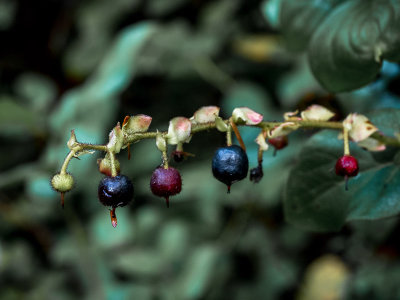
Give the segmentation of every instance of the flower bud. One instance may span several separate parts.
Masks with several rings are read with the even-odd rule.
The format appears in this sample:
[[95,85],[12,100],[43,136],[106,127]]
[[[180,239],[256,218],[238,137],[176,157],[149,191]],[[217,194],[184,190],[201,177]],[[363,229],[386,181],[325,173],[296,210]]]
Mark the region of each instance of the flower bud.
[[326,121],[332,118],[335,114],[329,110],[322,106],[318,105],[315,104],[310,106],[305,110],[301,112],[301,116],[303,120],[308,121],[306,120],[315,121]]
[[266,143],[266,139],[264,133],[265,132],[261,132],[257,137],[255,141],[256,141],[256,142],[259,146],[259,148],[263,151],[267,151],[269,146],[268,147],[268,143]]
[[127,117],[125,119],[122,128],[123,131],[127,131],[133,133],[139,133],[146,132],[148,129],[151,123],[152,119],[152,117],[142,114],[138,114],[138,115]]
[[168,143],[174,145],[180,143],[188,142],[190,140],[191,134],[191,125],[192,125],[189,119],[184,117],[176,117],[171,120],[170,120],[167,137]]
[[234,122],[240,124],[252,125],[256,125],[260,123],[263,119],[263,115],[260,114],[254,111],[247,107],[242,107],[238,108],[235,108],[232,113],[232,117]]
[[376,126],[372,124],[366,116],[355,113],[352,114],[348,115],[344,121],[343,120],[343,125],[348,131],[350,137],[353,141],[358,142],[359,142],[367,138],[379,129]]
[[117,125],[118,126],[115,126],[109,135],[109,143],[107,144],[107,148],[111,151],[115,153],[119,153],[123,145],[123,134],[120,125],[119,121]]
[[214,122],[219,114],[220,108],[216,106],[204,106],[206,107],[202,107],[195,112],[192,118],[190,118],[193,124],[200,124],[205,123]]
[[268,138],[275,138],[281,136],[285,136],[289,134],[291,132],[298,129],[299,127],[299,125],[294,123],[295,122],[285,122],[271,129],[267,132],[268,136]]

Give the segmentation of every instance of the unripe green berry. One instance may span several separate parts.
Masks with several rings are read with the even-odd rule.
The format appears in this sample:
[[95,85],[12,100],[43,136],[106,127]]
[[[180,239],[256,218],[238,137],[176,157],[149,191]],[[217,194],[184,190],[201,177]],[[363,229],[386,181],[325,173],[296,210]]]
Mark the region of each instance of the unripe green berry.
[[73,187],[74,183],[74,179],[73,178],[70,174],[67,173],[63,174],[59,173],[55,175],[54,175],[52,179],[51,180],[51,184],[53,188],[57,191],[62,193],[70,191]]

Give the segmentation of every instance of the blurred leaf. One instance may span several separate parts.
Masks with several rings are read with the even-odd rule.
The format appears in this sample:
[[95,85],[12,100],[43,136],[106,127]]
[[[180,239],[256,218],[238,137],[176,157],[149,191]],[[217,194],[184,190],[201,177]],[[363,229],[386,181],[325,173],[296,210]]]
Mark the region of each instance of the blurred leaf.
[[77,22],[76,26],[78,30],[78,35],[66,50],[63,63],[67,73],[72,77],[81,79],[91,73],[101,61],[104,56],[109,50],[110,41],[112,41],[113,32],[115,27],[123,16],[134,10],[139,3],[139,0],[114,0],[111,6],[107,0],[97,0],[99,1],[84,2],[79,6],[76,14]]
[[167,1],[161,0],[152,0],[150,1],[146,1],[146,11],[149,15],[156,16],[162,16],[171,13],[182,6],[188,1],[186,0],[171,0]]
[[279,21],[280,11],[280,6],[282,2],[282,0],[265,0],[267,1],[263,1],[261,8],[263,14],[269,24],[272,28],[277,29],[279,25],[280,19]]
[[54,101],[57,94],[57,90],[54,82],[48,78],[36,73],[25,73],[18,77],[14,87],[18,95],[27,103],[29,108],[38,113],[45,113],[49,109],[52,102]]
[[16,134],[31,134],[36,133],[41,130],[44,124],[43,119],[39,118],[39,116],[32,111],[30,109],[19,104],[13,99],[6,97],[2,96],[0,99],[0,135],[12,136]]
[[[279,24],[279,29],[283,33],[284,40],[290,50],[297,51],[305,50],[311,37],[314,32],[320,25],[324,19],[332,10],[336,6],[344,0],[332,0],[324,1],[314,0],[310,1],[304,0],[300,1],[282,0],[278,1],[265,1],[262,10],[268,21],[272,24]],[[275,14],[270,14],[272,10]]]
[[166,266],[169,262],[159,255],[157,250],[150,247],[147,249],[142,248],[130,249],[128,252],[120,253],[111,261],[112,268],[117,271],[123,274],[131,276],[156,276],[161,274],[165,270]]
[[397,0],[387,1],[372,1],[355,0],[345,2],[333,11],[318,28],[312,38],[308,49],[309,59],[313,73],[322,85],[329,91],[338,92],[355,89],[372,81],[380,70],[382,59],[386,59],[394,61],[400,61],[400,36],[397,31],[400,26],[400,4]]
[[98,247],[102,249],[114,249],[118,247],[132,242],[135,236],[134,228],[132,222],[129,212],[126,208],[120,208],[116,210],[116,213],[118,221],[118,226],[115,228],[112,227],[110,219],[110,215],[108,209],[104,208],[99,211],[96,215],[91,222],[90,227],[90,235],[93,243]]
[[206,292],[211,284],[216,279],[213,274],[216,272],[218,260],[220,256],[220,251],[217,247],[205,245],[195,248],[187,263],[184,267],[183,271],[178,278],[177,284],[174,290],[174,299],[198,299],[204,297]]
[[11,26],[14,21],[14,20],[18,6],[17,2],[15,2],[11,0],[2,0],[4,1],[0,1],[0,31],[6,30]]
[[[156,29],[154,24],[149,22],[142,22],[125,28],[118,36],[97,70],[83,85],[68,92],[62,97],[60,106],[50,115],[50,126],[54,135],[45,154],[46,163],[53,166],[58,165],[63,159],[67,149],[65,144],[68,140],[71,128],[75,130],[78,139],[85,142],[98,143],[105,142],[106,134],[118,108],[117,97],[128,85],[136,73],[136,65],[143,46]],[[74,169],[79,175],[92,174],[95,168],[83,167],[83,160],[89,167],[97,158],[93,156],[82,160],[79,168]],[[89,180],[95,178],[92,176],[84,176]]]
[[400,265],[397,260],[391,261],[392,260],[374,259],[369,259],[361,265],[357,269],[352,277],[351,285],[347,288],[348,299],[371,299],[372,294],[376,299],[387,300],[396,299],[400,297],[400,291],[397,279],[400,277]]

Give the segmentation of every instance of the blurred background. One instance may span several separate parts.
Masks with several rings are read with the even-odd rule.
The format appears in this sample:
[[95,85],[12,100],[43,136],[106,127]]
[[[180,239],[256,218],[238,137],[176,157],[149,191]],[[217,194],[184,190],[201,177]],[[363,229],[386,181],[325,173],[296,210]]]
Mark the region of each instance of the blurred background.
[[[60,168],[68,149],[66,143],[73,128],[80,142],[106,143],[110,129],[127,115],[146,114],[154,117],[150,130],[166,130],[170,119],[176,116],[191,117],[200,106],[220,105],[222,117],[228,117],[236,106],[247,106],[264,115],[264,120],[281,120],[283,112],[302,109],[314,103],[323,105],[336,112],[338,120],[351,111],[361,112],[380,107],[399,107],[399,65],[386,63],[377,79],[365,88],[349,93],[330,95],[321,88],[310,72],[304,54],[287,51],[274,24],[278,13],[271,1],[249,0],[113,0],[78,1],[74,0],[0,0],[0,299],[298,299],[302,300],[367,299],[400,299],[399,223],[397,218],[371,222],[352,222],[336,233],[317,233],[304,230],[285,221],[282,205],[282,196],[287,178],[302,145],[314,132],[299,132],[290,136],[289,145],[274,157],[271,150],[264,154],[264,177],[259,184],[244,180],[233,185],[231,194],[226,194],[226,187],[211,176],[211,159],[215,150],[225,142],[224,135],[216,131],[197,133],[184,150],[196,155],[179,164],[171,162],[182,173],[183,191],[172,199],[168,210],[163,199],[151,195],[149,182],[152,170],[160,164],[161,158],[153,140],[132,144],[132,158],[128,162],[126,150],[120,153],[121,170],[134,182],[135,198],[131,205],[117,210],[118,227],[111,227],[108,210],[97,200],[97,187],[102,175],[97,171],[96,160],[101,154],[87,155],[71,163],[69,169],[76,181],[75,190],[66,194],[65,210],[61,208],[59,195],[50,188],[49,180]],[[251,169],[257,165],[256,129],[242,128],[241,132],[246,143]]]

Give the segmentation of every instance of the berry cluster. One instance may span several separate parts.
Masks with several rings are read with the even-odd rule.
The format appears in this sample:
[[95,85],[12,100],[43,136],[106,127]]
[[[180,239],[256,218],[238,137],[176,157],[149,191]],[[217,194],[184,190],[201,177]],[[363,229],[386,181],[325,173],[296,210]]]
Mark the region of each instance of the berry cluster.
[[[298,111],[285,113],[283,122],[262,122],[263,116],[246,107],[235,108],[230,119],[224,120],[218,116],[219,108],[214,106],[204,107],[195,112],[193,118],[177,117],[172,119],[167,132],[147,132],[152,118],[145,115],[127,116],[121,127],[119,122],[110,133],[108,145],[93,145],[78,142],[72,129],[70,140],[67,144],[70,151],[65,159],[60,172],[53,176],[51,183],[52,187],[61,194],[61,203],[64,207],[64,194],[72,189],[74,184],[74,178],[66,171],[70,160],[84,154],[92,153],[96,150],[106,152],[105,157],[98,160],[99,171],[106,176],[100,182],[98,188],[98,199],[104,206],[109,207],[112,226],[117,227],[116,208],[125,206],[132,201],[134,194],[134,188],[130,179],[125,175],[120,175],[120,164],[115,156],[124,148],[128,148],[128,160],[130,156],[130,144],[146,138],[155,138],[157,148],[162,153],[162,164],[153,171],[150,181],[150,189],[154,195],[164,198],[168,208],[170,197],[179,194],[182,189],[182,179],[179,171],[168,164],[167,145],[176,145],[176,149],[170,155],[176,162],[180,162],[193,154],[183,151],[183,144],[189,142],[193,134],[197,132],[214,128],[226,134],[226,146],[218,148],[214,154],[211,165],[212,173],[215,178],[227,186],[227,192],[230,193],[232,184],[245,178],[249,172],[249,162],[245,146],[237,126],[251,126],[260,128],[260,133],[256,140],[258,147],[258,165],[250,171],[250,180],[256,183],[260,182],[263,176],[263,152],[268,150],[269,146],[274,147],[274,154],[288,146],[289,142],[288,137],[289,133],[302,127],[329,128],[342,130],[344,142],[344,155],[337,160],[335,167],[336,174],[345,178],[345,189],[348,190],[348,178],[357,176],[359,168],[357,159],[349,154],[349,139],[359,142],[369,138],[377,129],[365,116],[354,114],[349,115],[342,123],[327,121],[335,114],[320,106],[314,105],[304,110],[298,117]],[[377,143],[364,143],[370,146],[372,151],[380,151],[384,149],[384,145]],[[232,145],[232,130],[240,145]]]

